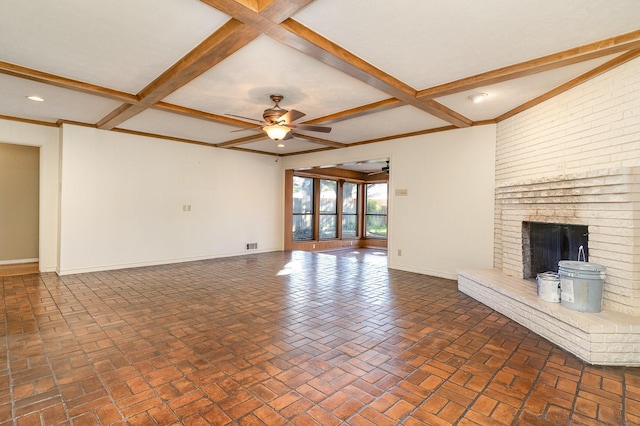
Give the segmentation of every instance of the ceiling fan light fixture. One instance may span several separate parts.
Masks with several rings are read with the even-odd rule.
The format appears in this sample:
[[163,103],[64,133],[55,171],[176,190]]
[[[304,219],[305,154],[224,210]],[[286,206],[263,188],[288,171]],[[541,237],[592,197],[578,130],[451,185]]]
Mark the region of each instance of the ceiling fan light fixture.
[[488,94],[486,93],[477,93],[469,96],[468,99],[475,103],[479,103],[485,100],[488,96]]
[[281,140],[290,132],[291,128],[278,124],[272,124],[267,126],[263,127],[263,129],[271,139],[277,141]]

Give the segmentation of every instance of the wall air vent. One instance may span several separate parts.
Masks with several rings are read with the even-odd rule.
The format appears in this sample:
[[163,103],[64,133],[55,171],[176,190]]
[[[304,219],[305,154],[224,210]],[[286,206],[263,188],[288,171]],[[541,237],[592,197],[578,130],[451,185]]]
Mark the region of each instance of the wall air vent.
[[256,243],[247,243],[246,245],[246,249],[249,250],[254,250],[258,248],[258,244]]

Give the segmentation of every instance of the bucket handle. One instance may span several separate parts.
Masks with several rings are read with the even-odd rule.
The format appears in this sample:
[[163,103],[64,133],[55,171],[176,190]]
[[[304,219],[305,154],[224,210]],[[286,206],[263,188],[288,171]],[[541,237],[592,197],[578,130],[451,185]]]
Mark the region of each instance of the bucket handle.
[[580,261],[582,261],[581,260],[586,262],[585,251],[584,253],[584,248],[581,244],[581,246],[579,246],[578,259],[576,260]]

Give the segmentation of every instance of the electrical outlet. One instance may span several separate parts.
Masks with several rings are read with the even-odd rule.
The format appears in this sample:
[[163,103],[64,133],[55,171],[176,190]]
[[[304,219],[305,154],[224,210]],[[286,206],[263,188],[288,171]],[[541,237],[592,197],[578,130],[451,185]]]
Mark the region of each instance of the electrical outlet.
[[312,244],[312,249],[315,249],[316,247],[316,245],[314,244]]
[[399,249],[397,251],[398,256],[402,256],[402,251],[403,250]]

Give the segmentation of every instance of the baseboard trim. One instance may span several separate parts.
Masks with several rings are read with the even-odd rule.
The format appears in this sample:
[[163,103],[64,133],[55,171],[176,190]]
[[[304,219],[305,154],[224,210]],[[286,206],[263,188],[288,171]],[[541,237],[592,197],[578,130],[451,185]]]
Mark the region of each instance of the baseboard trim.
[[0,276],[13,276],[33,274],[39,274],[39,262],[29,262],[6,264],[0,264]]
[[23,259],[22,259],[0,260],[0,266],[7,265],[13,265],[38,262],[40,258],[25,258]]

